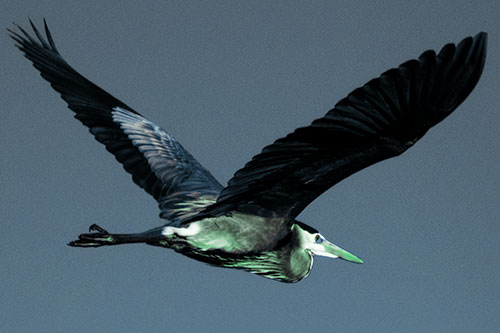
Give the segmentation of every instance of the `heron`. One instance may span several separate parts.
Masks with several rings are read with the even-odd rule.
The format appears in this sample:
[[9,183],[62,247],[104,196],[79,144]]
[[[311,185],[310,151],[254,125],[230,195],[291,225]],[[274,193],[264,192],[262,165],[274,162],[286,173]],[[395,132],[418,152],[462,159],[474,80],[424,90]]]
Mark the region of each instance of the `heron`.
[[153,197],[159,204],[161,224],[144,232],[124,234],[110,232],[95,224],[67,245],[74,247],[96,247],[138,243],[171,249],[186,256],[214,266],[244,270],[276,281],[292,283],[307,277],[312,269],[314,256],[338,258],[355,263],[364,263],[360,258],[327,240],[317,229],[295,219],[309,204],[324,192],[345,178],[377,162],[400,155],[413,145],[431,128],[452,113],[467,97],[476,85],[482,73],[486,57],[487,33],[481,32],[473,37],[467,37],[457,44],[448,43],[438,52],[427,50],[418,57],[386,71],[350,93],[323,116],[307,126],[298,128],[264,148],[232,176],[225,187],[167,132],[84,77],[66,62],[57,49],[45,19],[42,34],[30,19],[31,34],[16,24],[8,31],[16,46],[58,93],[98,142],[102,143],[131,176],[133,181]]

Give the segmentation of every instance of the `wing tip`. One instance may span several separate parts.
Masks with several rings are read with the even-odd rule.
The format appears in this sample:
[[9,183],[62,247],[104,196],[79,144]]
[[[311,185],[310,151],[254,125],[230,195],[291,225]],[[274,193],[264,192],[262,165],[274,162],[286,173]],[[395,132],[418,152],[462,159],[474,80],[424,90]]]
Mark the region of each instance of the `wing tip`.
[[47,19],[43,18],[43,22],[45,34],[45,37],[41,34],[31,18],[28,18],[28,21],[37,39],[36,39],[16,22],[12,21],[12,24],[21,32],[19,33],[13,29],[7,28],[9,35],[15,42],[17,47],[26,54],[27,48],[40,48],[54,53],[59,56],[61,56],[56,46],[46,20]]
[[487,49],[488,45],[488,33],[483,31],[480,31],[473,39],[471,57],[475,57],[476,60],[479,60],[480,66],[480,72],[482,72],[486,58]]

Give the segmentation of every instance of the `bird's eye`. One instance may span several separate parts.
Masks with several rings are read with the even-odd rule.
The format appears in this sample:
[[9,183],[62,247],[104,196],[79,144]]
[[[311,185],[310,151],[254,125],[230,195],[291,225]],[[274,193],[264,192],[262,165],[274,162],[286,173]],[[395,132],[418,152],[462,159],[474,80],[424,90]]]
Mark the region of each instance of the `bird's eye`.
[[321,235],[316,235],[315,238],[315,243],[318,244],[322,243],[323,242],[323,238],[321,237],[319,236]]

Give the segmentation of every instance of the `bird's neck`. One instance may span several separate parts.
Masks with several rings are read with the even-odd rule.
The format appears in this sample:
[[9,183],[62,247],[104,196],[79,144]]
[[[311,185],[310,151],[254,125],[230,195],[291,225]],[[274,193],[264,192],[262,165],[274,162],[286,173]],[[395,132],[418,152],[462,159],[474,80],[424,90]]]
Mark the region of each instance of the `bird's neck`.
[[290,273],[297,277],[299,280],[305,277],[310,273],[313,263],[313,255],[307,250],[301,247],[300,238],[294,227],[292,225],[292,232],[291,230],[292,238],[290,244],[288,267]]

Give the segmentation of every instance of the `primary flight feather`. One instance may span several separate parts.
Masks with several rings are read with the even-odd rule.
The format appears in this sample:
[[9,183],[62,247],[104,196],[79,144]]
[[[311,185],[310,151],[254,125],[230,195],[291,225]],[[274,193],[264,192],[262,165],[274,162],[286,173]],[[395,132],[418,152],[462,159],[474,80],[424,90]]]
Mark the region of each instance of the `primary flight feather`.
[[296,282],[310,274],[314,254],[361,263],[361,259],[328,241],[315,229],[295,219],[305,207],[330,187],[354,173],[377,162],[403,153],[429,130],[456,109],[473,90],[483,70],[486,54],[487,34],[483,32],[463,40],[458,45],[446,44],[438,54],[431,50],[386,72],[350,93],[322,117],[267,146],[232,177],[225,188],[168,133],[79,74],[62,58],[44,20],[45,39],[30,20],[35,37],[16,25],[20,32],[9,31],[17,46],[68,104],[75,115],[132,176],[133,181],[156,199],[161,210],[160,217],[166,220],[164,225],[141,233],[129,234],[110,233],[97,225],[91,225],[88,233],[82,234],[68,245],[78,247],[95,247],[131,243],[140,243],[169,248],[195,259],[217,266],[241,269],[283,282]]

